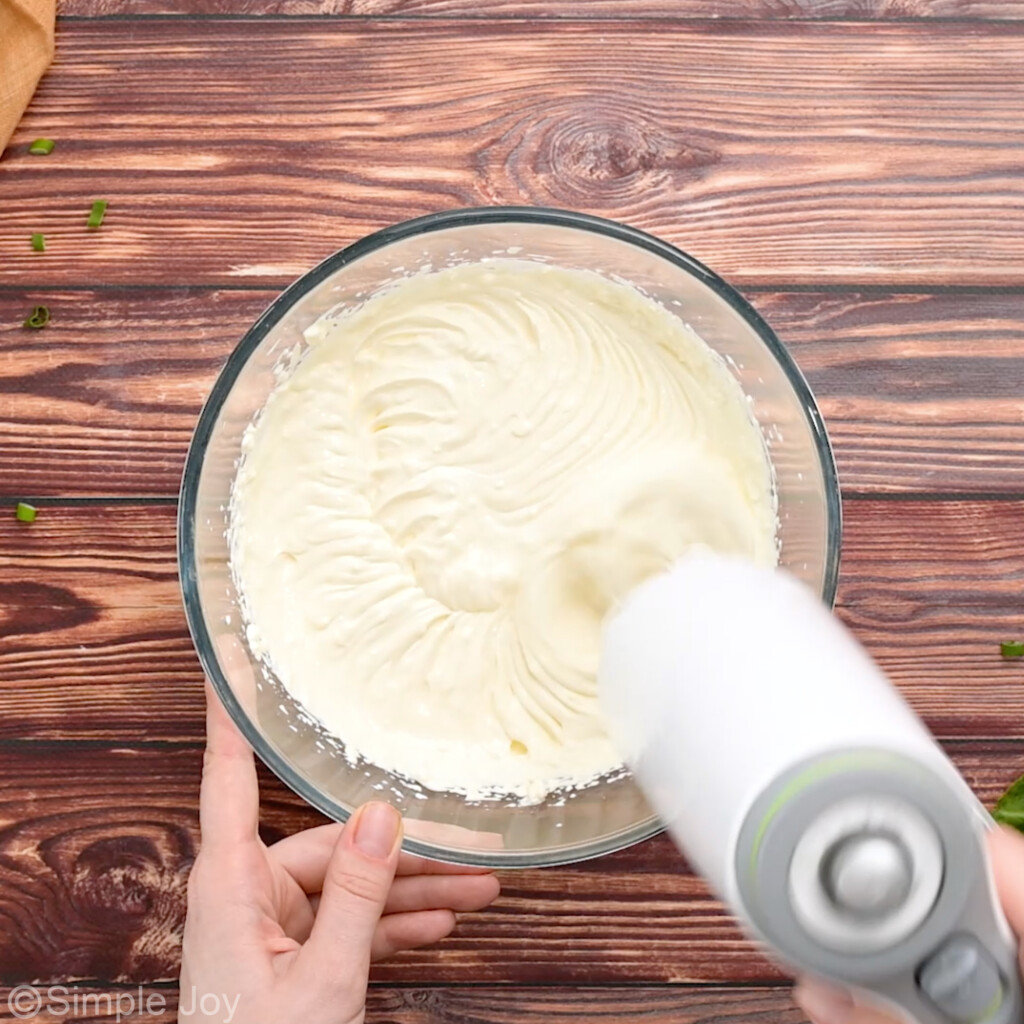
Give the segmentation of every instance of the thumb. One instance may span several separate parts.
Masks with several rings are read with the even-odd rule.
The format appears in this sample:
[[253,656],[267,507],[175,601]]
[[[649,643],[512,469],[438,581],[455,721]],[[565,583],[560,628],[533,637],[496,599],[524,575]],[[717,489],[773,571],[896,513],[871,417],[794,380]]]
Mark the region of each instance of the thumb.
[[898,1019],[877,1008],[856,1003],[849,992],[809,978],[801,978],[793,992],[794,1001],[807,1016],[811,1024],[899,1024]]
[[325,876],[317,916],[310,936],[298,959],[320,986],[325,978],[334,978],[346,992],[358,992],[361,1006],[369,973],[373,938],[391,888],[400,855],[402,823],[399,813],[387,803],[373,802],[360,807],[343,829],[335,845]]
[[[991,831],[987,837],[988,847],[1000,900],[1009,924],[1019,937],[1024,936],[1024,836],[1010,828],[998,828]],[[814,1024],[893,1024],[893,1019],[880,1011],[857,1005],[849,993],[809,978],[800,979],[793,993],[795,1001]]]
[[988,836],[989,850],[998,893],[1007,920],[1019,939],[1024,940],[1024,835],[1008,827],[1001,827],[992,831]]

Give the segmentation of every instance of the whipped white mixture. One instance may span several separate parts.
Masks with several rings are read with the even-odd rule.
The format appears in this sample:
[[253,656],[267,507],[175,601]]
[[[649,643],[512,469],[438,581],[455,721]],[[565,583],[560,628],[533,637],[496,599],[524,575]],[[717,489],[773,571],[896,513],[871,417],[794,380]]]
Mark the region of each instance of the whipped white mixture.
[[589,273],[503,258],[412,277],[346,314],[328,314],[308,331],[309,350],[273,394],[247,435],[232,502],[231,554],[249,625],[249,643],[295,697],[354,753],[433,789],[460,791],[476,798],[510,793],[535,801],[559,786],[582,784],[620,764],[598,709],[595,680],[603,615],[630,587],[699,545],[773,565],[776,558],[774,498],[765,447],[744,395],[722,361],[676,317],[634,289]]

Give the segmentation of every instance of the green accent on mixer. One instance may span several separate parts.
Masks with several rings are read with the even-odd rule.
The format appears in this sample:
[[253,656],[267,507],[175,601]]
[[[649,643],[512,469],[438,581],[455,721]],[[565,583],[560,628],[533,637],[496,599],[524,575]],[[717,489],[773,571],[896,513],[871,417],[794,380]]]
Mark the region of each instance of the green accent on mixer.
[[890,760],[884,753],[869,751],[859,751],[836,755],[811,765],[802,773],[784,786],[772,802],[759,825],[752,844],[749,866],[751,879],[756,883],[756,868],[761,845],[771,823],[783,807],[795,796],[820,780],[845,771],[875,767]]
[[995,1016],[1002,1006],[1004,999],[1004,991],[1001,985],[1000,988],[989,1005],[977,1017],[973,1018],[972,1024],[984,1024]]

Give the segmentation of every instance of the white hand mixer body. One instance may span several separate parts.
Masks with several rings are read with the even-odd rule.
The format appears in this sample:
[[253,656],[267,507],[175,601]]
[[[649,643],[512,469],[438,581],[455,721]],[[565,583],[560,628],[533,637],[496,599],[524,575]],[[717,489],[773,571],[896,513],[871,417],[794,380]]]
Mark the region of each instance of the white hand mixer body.
[[605,626],[598,688],[612,733],[646,796],[681,849],[751,934],[768,944],[789,969],[835,982],[918,1024],[1019,1024],[1024,1018],[1016,944],[995,895],[983,837],[993,822],[929,733],[863,649],[807,588],[787,574],[701,553],[635,588]]

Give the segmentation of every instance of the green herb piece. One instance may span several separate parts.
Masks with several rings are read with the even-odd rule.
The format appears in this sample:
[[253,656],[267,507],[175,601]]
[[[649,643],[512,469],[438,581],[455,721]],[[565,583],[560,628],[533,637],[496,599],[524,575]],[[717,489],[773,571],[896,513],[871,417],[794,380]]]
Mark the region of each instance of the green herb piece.
[[46,326],[50,321],[50,312],[48,307],[40,305],[35,307],[30,315],[24,322],[23,326],[32,329],[40,329]]
[[55,147],[55,141],[45,138],[40,138],[33,141],[29,147],[28,152],[33,155],[49,155]]
[[1010,786],[997,803],[993,815],[996,821],[1002,824],[1008,825],[1024,832],[1024,775]]
[[30,523],[36,520],[37,515],[37,511],[35,507],[29,504],[22,502],[18,502],[16,506],[16,517],[20,522]]
[[1024,641],[1010,641],[1001,643],[1000,648],[1003,658],[1010,659],[1024,658]]
[[31,236],[31,244],[34,251],[41,252],[46,250],[45,238],[42,233],[33,233]]
[[107,200],[97,200],[92,205],[90,214],[87,221],[87,227],[94,230],[99,228],[103,221],[108,204]]

